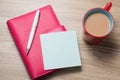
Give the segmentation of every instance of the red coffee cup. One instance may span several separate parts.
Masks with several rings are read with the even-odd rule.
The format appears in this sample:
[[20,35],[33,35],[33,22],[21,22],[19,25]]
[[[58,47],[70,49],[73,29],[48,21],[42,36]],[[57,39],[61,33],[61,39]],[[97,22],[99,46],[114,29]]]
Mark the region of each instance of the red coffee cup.
[[[91,44],[98,44],[99,43],[111,33],[113,29],[114,25],[114,21],[112,16],[110,12],[109,11],[112,6],[112,3],[110,2],[108,2],[104,8],[95,8],[91,9],[85,13],[85,16],[84,14],[82,22],[83,30],[83,39],[87,42]],[[104,14],[108,17],[110,24],[110,28],[108,32],[104,35],[100,36],[95,36],[97,35],[92,34],[86,30],[85,23],[85,22],[87,18],[88,17],[92,14],[96,13],[96,12]]]

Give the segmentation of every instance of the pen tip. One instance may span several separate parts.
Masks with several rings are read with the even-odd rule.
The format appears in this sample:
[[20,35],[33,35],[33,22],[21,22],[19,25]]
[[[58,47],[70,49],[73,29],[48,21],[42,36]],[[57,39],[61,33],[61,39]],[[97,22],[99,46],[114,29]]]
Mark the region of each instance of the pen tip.
[[30,49],[26,49],[26,53],[28,54],[29,50]]

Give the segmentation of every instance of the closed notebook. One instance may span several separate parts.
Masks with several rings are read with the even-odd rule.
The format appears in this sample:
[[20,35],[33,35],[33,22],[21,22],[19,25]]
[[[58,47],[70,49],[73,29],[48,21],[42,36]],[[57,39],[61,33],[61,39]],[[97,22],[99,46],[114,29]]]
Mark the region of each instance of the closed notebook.
[[32,79],[33,80],[39,77],[49,73],[55,70],[44,70],[43,58],[42,57],[41,45],[39,37],[40,34],[54,32],[65,31],[66,29],[62,26],[60,24],[51,6],[49,5],[47,6],[46,6],[42,8],[40,8],[40,12],[41,12],[38,25],[33,41],[31,48],[28,55],[26,55],[26,49],[29,36],[32,26],[32,25],[36,11],[36,10],[21,16],[8,20],[7,23],[9,29],[14,40],[17,47],[22,58],[27,70],[30,75]]

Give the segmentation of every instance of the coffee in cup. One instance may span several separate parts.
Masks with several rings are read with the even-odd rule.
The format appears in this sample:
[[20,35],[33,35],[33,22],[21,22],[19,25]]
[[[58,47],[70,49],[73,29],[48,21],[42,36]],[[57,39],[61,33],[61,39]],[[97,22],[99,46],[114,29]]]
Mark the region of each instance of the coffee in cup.
[[85,22],[85,27],[87,31],[91,34],[98,36],[102,36],[108,33],[110,27],[110,23],[108,17],[105,15],[101,13],[97,13],[99,12],[92,14],[89,16],[88,17]]

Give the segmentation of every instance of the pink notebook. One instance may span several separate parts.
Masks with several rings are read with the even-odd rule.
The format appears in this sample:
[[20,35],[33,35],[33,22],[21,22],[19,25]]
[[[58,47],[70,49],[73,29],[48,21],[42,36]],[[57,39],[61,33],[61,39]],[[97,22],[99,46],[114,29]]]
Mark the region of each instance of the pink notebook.
[[27,70],[30,75],[32,79],[33,80],[39,77],[49,73],[55,70],[44,70],[43,63],[42,54],[41,50],[40,39],[39,35],[45,33],[56,32],[60,31],[64,31],[66,30],[64,26],[61,26],[51,6],[49,4],[48,6],[41,8],[40,9],[41,12],[39,21],[35,36],[33,42],[32,47],[31,45],[31,49],[28,55],[26,55],[26,49],[29,36],[31,29],[31,28],[34,18],[36,11],[36,10],[21,16],[8,20],[7,23],[9,29],[14,40],[17,47],[22,58]]

